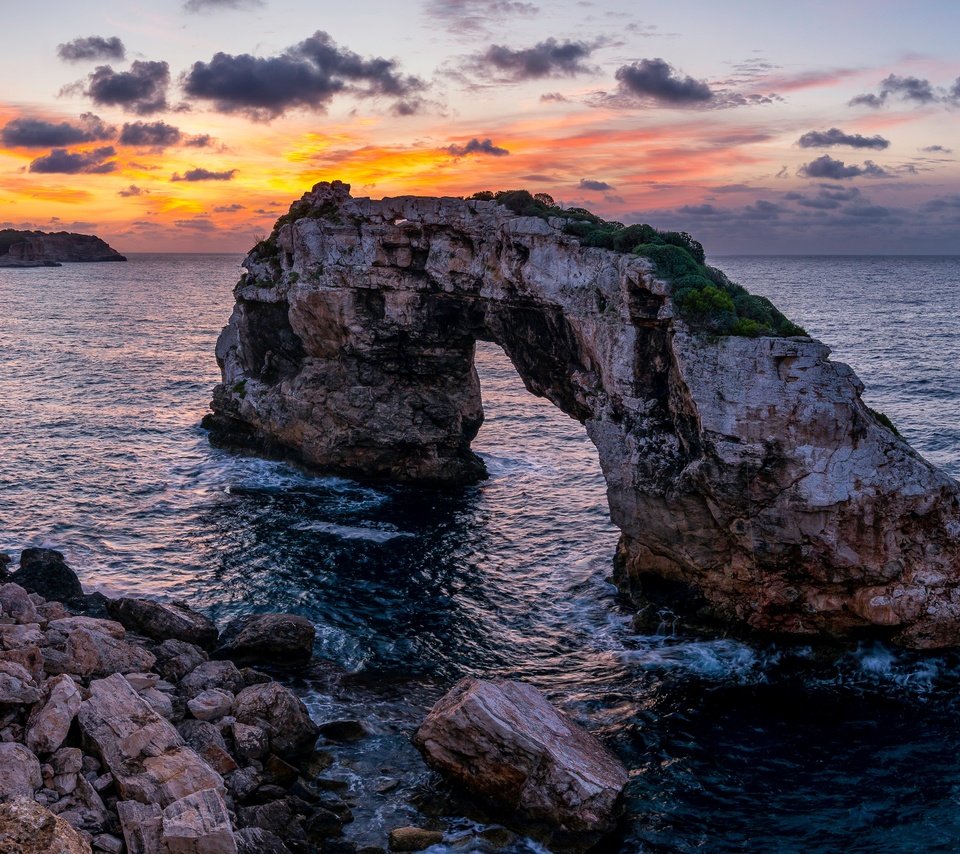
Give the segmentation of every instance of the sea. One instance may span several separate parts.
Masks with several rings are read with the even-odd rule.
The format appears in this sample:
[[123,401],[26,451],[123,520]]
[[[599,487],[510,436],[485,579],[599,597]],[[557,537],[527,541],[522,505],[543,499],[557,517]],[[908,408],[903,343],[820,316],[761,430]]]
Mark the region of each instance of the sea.
[[[597,454],[580,424],[528,393],[501,349],[481,343],[477,355],[486,419],[474,445],[489,468],[489,480],[453,493],[371,485],[308,473],[288,464],[212,448],[200,424],[219,376],[213,344],[231,312],[239,255],[142,255],[121,263],[0,271],[0,547],[15,558],[28,545],[62,550],[89,591],[180,599],[221,621],[251,611],[289,609],[316,623],[318,666],[290,680],[317,719],[360,718],[370,733],[365,741],[336,748],[334,768],[355,807],[347,835],[359,844],[382,844],[390,827],[435,821],[448,835],[433,851],[543,852],[542,846],[522,836],[476,835],[495,820],[451,801],[408,741],[425,710],[461,676],[511,677],[531,682],[614,750],[631,770],[622,828],[603,850],[618,852],[907,852],[960,850],[960,658],[956,653],[918,654],[875,643],[836,645],[756,642],[690,627],[667,610],[639,633],[610,579],[617,532],[609,521]],[[767,296],[859,373],[869,405],[886,413],[918,452],[955,477],[960,476],[960,257],[833,256],[709,258],[749,290]]]

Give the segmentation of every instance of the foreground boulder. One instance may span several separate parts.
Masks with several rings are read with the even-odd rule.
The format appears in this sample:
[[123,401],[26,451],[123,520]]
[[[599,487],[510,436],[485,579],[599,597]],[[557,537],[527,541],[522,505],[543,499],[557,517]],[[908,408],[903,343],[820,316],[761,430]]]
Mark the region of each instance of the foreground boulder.
[[275,682],[269,682],[248,686],[236,696],[232,712],[237,722],[262,729],[268,735],[270,747],[277,755],[288,756],[313,747],[320,731],[310,717],[305,705],[291,690]]
[[160,641],[179,640],[205,648],[211,648],[217,641],[218,631],[212,620],[177,601],[162,603],[146,599],[120,598],[107,601],[106,607],[110,616],[128,629]]
[[51,549],[39,548],[26,548],[21,555],[19,569],[11,577],[12,581],[29,591],[38,594],[44,598],[66,603],[82,600],[84,595],[82,587],[77,574],[68,566],[62,553]]
[[615,827],[620,798],[629,776],[621,762],[595,738],[556,709],[532,686],[508,680],[486,681],[465,678],[437,703],[414,735],[414,742],[430,765],[469,790],[532,819],[554,827],[587,847]]
[[[346,184],[323,182],[304,195],[244,261],[247,272],[235,288],[236,306],[215,351],[223,373],[206,423],[213,441],[285,453],[317,468],[359,476],[422,482],[464,482],[482,477],[485,466],[470,448],[484,417],[475,363],[475,341],[494,341],[507,353],[528,388],[580,422],[597,448],[613,521],[621,531],[616,580],[624,591],[638,598],[660,590],[671,605],[687,601],[708,615],[764,631],[859,636],[867,632],[918,649],[960,644],[960,484],[921,458],[862,398],[863,385],[848,366],[829,360],[829,347],[804,335],[711,334],[681,316],[690,278],[727,288],[721,273],[696,265],[693,254],[678,246],[651,247],[670,266],[698,271],[667,282],[646,256],[583,245],[575,217],[519,215],[496,201],[421,197],[353,198]],[[732,289],[718,295],[731,302],[751,297]],[[624,248],[638,245],[623,228]],[[532,197],[519,209],[538,211]]]
[[0,743],[0,799],[19,796],[32,797],[34,792],[42,783],[41,766],[36,756],[24,746],[16,743]]
[[219,658],[226,658],[245,664],[267,664],[277,666],[294,666],[308,663],[312,656],[315,633],[315,626],[304,617],[283,613],[264,613],[241,616],[230,622],[221,633],[219,646],[213,654]]
[[0,851],[4,854],[90,854],[92,849],[86,838],[69,824],[30,798],[20,798],[0,805]]

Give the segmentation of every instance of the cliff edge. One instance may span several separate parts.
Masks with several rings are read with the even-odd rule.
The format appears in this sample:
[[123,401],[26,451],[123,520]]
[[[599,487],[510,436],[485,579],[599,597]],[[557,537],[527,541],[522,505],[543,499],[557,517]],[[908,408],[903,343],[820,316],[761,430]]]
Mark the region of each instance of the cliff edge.
[[807,337],[741,336],[701,332],[677,311],[679,286],[659,276],[648,258],[584,245],[557,220],[518,215],[494,201],[412,197],[355,200],[346,185],[336,182],[314,186],[243,263],[247,271],[235,289],[236,307],[216,346],[223,377],[206,422],[214,442],[290,454],[310,466],[354,476],[449,484],[483,477],[483,464],[469,449],[484,417],[474,362],[475,340],[492,340],[504,348],[528,388],[582,423],[599,452],[613,521],[622,531],[616,564],[618,584],[629,594],[653,579],[692,595],[713,615],[761,630],[794,634],[873,635],[919,649],[960,644],[960,485],[920,457],[861,401],[862,385],[848,366],[830,361],[828,347]]
[[0,230],[0,267],[58,266],[60,262],[94,262],[127,261],[126,257],[120,254],[97,236],[64,232],[48,233],[36,231],[9,230]]

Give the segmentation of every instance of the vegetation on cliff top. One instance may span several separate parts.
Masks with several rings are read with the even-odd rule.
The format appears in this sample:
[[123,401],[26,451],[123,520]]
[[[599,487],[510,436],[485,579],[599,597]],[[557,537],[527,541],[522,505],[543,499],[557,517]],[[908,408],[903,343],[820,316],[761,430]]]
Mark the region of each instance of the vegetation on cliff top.
[[654,263],[657,274],[673,284],[673,300],[681,315],[692,329],[717,335],[734,335],[752,337],[764,335],[784,336],[807,335],[804,330],[784,316],[767,298],[750,294],[744,287],[730,281],[723,272],[706,264],[703,246],[686,232],[664,232],[645,224],[626,225],[615,221],[606,221],[584,208],[562,208],[546,193],[531,194],[525,189],[499,192],[482,191],[469,198],[481,200],[494,200],[518,214],[546,219],[556,217],[566,220],[564,232],[577,237],[583,245],[636,254],[648,258]]

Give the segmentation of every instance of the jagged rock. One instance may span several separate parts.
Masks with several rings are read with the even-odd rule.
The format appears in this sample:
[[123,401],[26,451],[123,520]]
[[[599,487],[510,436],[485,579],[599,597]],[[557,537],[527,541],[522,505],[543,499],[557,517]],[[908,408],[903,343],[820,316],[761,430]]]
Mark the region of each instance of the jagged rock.
[[226,806],[219,791],[212,789],[206,789],[181,798],[163,809],[161,819],[161,836],[164,854],[237,854],[237,847]]
[[389,842],[390,850],[396,852],[418,852],[443,841],[443,833],[415,827],[403,827],[389,831]]
[[231,712],[235,698],[233,693],[220,689],[214,688],[202,691],[187,702],[187,707],[192,715],[199,720],[208,721],[218,720]]
[[143,671],[153,667],[156,660],[154,655],[142,647],[103,633],[82,628],[77,628],[69,632],[66,643],[66,654],[69,668],[67,672],[83,676],[105,676],[110,674]]
[[18,664],[26,669],[37,684],[45,678],[42,654],[39,647],[34,645],[25,645],[15,649],[0,651],[0,661],[8,661]]
[[236,696],[234,707],[234,716],[237,722],[257,726],[263,729],[269,736],[271,749],[281,756],[289,756],[312,746],[317,739],[318,729],[301,700],[289,689],[277,683],[250,685]]
[[38,646],[44,642],[44,636],[38,624],[0,624],[0,642],[5,650],[14,650],[34,646]]
[[93,845],[94,851],[101,851],[107,854],[122,854],[124,847],[124,842],[119,838],[110,834],[99,834],[93,838]]
[[42,777],[40,764],[36,756],[20,743],[0,743],[0,799],[13,798],[19,796],[32,797],[34,792],[42,786]]
[[42,696],[42,691],[36,684],[30,672],[17,663],[9,661],[0,661],[0,705],[28,705],[38,702]]
[[46,599],[69,603],[83,598],[83,590],[77,575],[67,564],[62,553],[51,549],[37,548],[27,548],[21,553],[20,568],[10,577],[12,581],[29,591],[37,593]]
[[607,482],[611,517],[622,533],[616,567],[620,588],[635,596],[658,580],[693,595],[707,613],[769,632],[859,634],[867,630],[909,646],[925,648],[960,644],[960,484],[924,461],[863,403],[861,382],[847,366],[829,361],[829,348],[809,338],[711,336],[694,332],[675,312],[672,284],[659,279],[646,258],[585,246],[562,230],[564,221],[519,216],[493,201],[423,198],[353,199],[346,184],[318,183],[244,262],[248,272],[236,287],[236,307],[216,346],[223,381],[214,392],[211,440],[285,453],[315,467],[363,477],[454,483],[483,476],[483,464],[469,449],[483,419],[480,389],[473,363],[476,339],[501,344],[529,388],[584,424]]
[[279,837],[268,831],[258,827],[239,829],[235,834],[238,854],[291,854],[290,850]]
[[164,678],[173,682],[177,682],[209,658],[207,653],[199,647],[193,644],[176,640],[166,640],[156,648],[156,653],[159,663],[159,671]]
[[64,820],[29,798],[24,797],[0,805],[0,850],[6,854],[91,854],[91,846],[85,837]]
[[264,758],[269,750],[269,737],[263,729],[257,726],[236,722],[232,729],[236,752],[239,757],[247,761]]
[[14,583],[8,583],[0,586],[0,609],[20,624],[38,624],[39,616],[35,605],[24,588]]
[[593,842],[614,826],[628,774],[621,762],[595,738],[554,708],[534,687],[516,681],[463,679],[434,706],[414,736],[414,742],[430,765],[469,789],[531,818]]
[[223,789],[223,779],[191,748],[186,745],[177,730],[146,703],[120,674],[91,682],[90,697],[82,703],[78,717],[80,728],[86,740],[95,747],[97,754],[114,776],[121,797],[165,806],[182,797],[207,788]]
[[220,774],[225,776],[237,770],[238,766],[228,751],[226,743],[219,729],[211,723],[201,720],[188,719],[181,722],[177,728],[189,746],[195,750],[210,766]]
[[253,767],[246,767],[225,775],[225,785],[232,796],[239,802],[243,802],[258,789],[262,781],[259,772]]
[[178,640],[206,648],[212,647],[217,642],[218,632],[213,621],[180,602],[163,603],[145,599],[122,598],[107,601],[107,612],[116,620],[129,629],[159,641]]
[[306,805],[294,798],[289,797],[240,809],[237,814],[238,824],[242,827],[255,827],[265,829],[289,843],[302,843],[307,841],[307,836],[303,826],[303,820],[309,810]]
[[161,847],[161,808],[155,803],[145,804],[130,800],[117,802],[117,811],[128,854],[163,854]]
[[46,697],[43,705],[33,711],[28,720],[26,734],[26,744],[34,752],[40,754],[52,753],[57,750],[67,737],[70,727],[80,708],[81,702],[80,692],[72,678],[66,674],[51,678],[45,687]]
[[261,663],[284,666],[306,664],[312,656],[315,628],[309,620],[297,615],[281,613],[248,614],[237,618],[227,625],[221,634],[218,648],[214,652],[214,656],[248,664]]
[[242,675],[232,661],[220,661],[212,660],[203,662],[196,667],[180,680],[180,688],[188,699],[196,696],[204,691],[212,689],[221,689],[236,694],[244,688],[244,681]]

